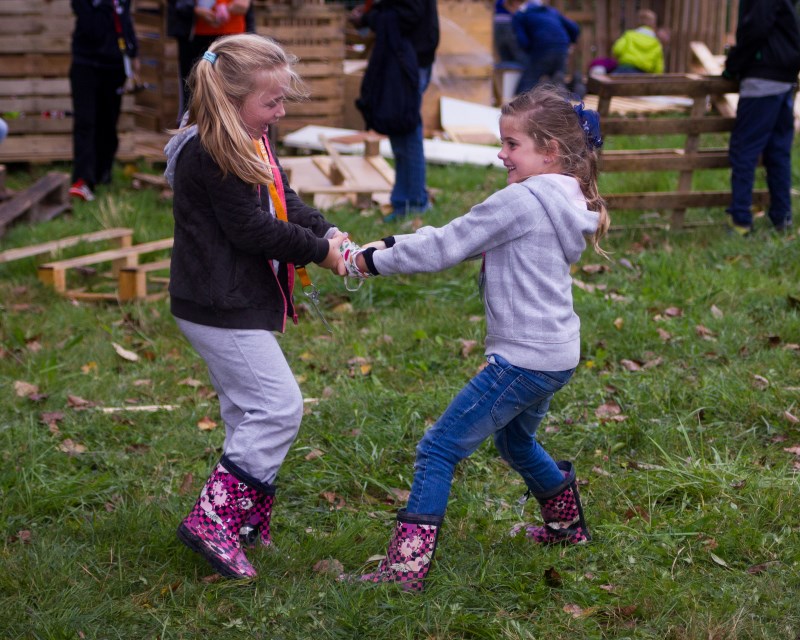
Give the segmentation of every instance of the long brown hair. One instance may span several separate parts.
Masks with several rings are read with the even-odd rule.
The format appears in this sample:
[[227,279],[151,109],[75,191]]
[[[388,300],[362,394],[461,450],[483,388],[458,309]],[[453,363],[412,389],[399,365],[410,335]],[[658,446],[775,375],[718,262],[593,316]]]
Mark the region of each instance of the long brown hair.
[[577,179],[587,203],[587,208],[600,214],[598,228],[590,239],[593,248],[601,255],[607,255],[598,244],[608,231],[610,219],[605,202],[599,193],[597,181],[597,152],[581,125],[580,117],[576,113],[565,92],[552,85],[540,84],[529,91],[519,95],[501,108],[501,117],[514,118],[523,131],[534,141],[535,148],[542,153],[551,153],[557,158],[563,173]]
[[259,157],[240,116],[240,109],[245,99],[255,88],[256,79],[264,73],[282,89],[287,100],[298,100],[307,96],[304,85],[293,68],[298,59],[286,52],[271,39],[253,34],[237,34],[216,39],[207,51],[217,56],[212,62],[203,57],[196,63],[190,74],[188,82],[191,90],[188,124],[197,123],[199,140],[225,174],[232,173],[251,185],[273,182],[272,171]]

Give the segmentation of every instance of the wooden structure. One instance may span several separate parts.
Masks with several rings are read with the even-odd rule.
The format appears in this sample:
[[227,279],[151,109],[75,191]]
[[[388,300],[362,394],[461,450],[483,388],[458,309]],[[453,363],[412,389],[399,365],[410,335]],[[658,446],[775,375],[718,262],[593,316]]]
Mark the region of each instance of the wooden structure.
[[[730,203],[731,195],[729,191],[698,191],[693,189],[693,178],[696,172],[708,169],[723,169],[729,166],[727,148],[708,148],[701,146],[701,137],[705,134],[730,132],[734,123],[734,117],[713,115],[707,105],[714,99],[736,91],[736,84],[717,76],[706,76],[695,74],[631,75],[590,77],[588,86],[589,92],[598,95],[598,110],[602,119],[604,136],[620,135],[653,136],[678,134],[686,136],[684,146],[678,149],[658,149],[627,151],[605,151],[601,153],[600,170],[606,172],[678,171],[678,180],[674,191],[615,194],[603,194],[611,209],[643,209],[662,208],[672,210],[672,226],[677,227],[683,226],[685,209],[700,207],[724,207]],[[638,119],[609,117],[612,101],[615,97],[648,96],[666,96],[673,95],[688,96],[694,101],[688,118],[654,118]],[[755,190],[754,202],[763,204],[769,194],[764,190]]]
[[50,220],[65,211],[71,209],[71,204],[68,193],[69,187],[69,175],[59,172],[51,172],[41,178],[30,187],[14,195],[0,204],[0,238],[4,235],[6,227],[14,223],[22,221],[29,222],[41,222]]
[[[173,247],[173,237],[160,240],[98,252],[43,264],[38,267],[38,279],[44,284],[53,288],[57,293],[72,299],[88,301],[117,301],[124,302],[138,299],[149,300],[165,296],[167,292],[163,286],[168,280],[165,276],[157,279],[153,276],[158,272],[169,271],[169,259],[162,259],[140,264],[140,257],[148,254],[165,252]],[[112,266],[111,276],[117,281],[117,289],[112,293],[87,291],[84,287],[68,288],[68,275],[79,269],[110,262]],[[148,282],[162,284],[162,291],[155,293],[148,293]]]
[[118,248],[131,246],[133,233],[131,228],[110,228],[104,230],[62,238],[48,242],[7,250],[0,253],[0,263],[4,263],[22,259],[44,255],[54,255],[66,248],[88,243],[109,241]]

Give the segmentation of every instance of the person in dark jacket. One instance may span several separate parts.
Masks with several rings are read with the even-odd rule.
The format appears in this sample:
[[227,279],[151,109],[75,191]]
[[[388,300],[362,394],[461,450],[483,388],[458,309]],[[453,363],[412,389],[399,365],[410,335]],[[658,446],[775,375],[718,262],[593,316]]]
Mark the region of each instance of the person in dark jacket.
[[791,0],[741,0],[735,45],[727,56],[723,76],[740,81],[736,120],[729,144],[732,200],[728,212],[731,216],[732,229],[741,235],[748,235],[753,228],[752,194],[756,165],[761,154],[766,171],[770,202],[768,214],[774,228],[781,233],[792,225],[791,198],[791,150],[794,133],[794,101],[800,69],[800,29],[796,12]]
[[[430,81],[435,54],[439,41],[439,24],[436,0],[381,0],[372,4],[367,10],[361,5],[351,11],[350,20],[356,27],[368,27],[374,31],[381,20],[381,13],[387,11],[395,13],[401,35],[409,40],[416,54],[419,83],[419,100],[417,111],[421,110],[422,96]],[[423,142],[423,128],[421,118],[419,124],[410,133],[389,135],[395,162],[395,181],[390,198],[392,212],[387,216],[386,221],[398,219],[412,213],[423,213],[431,207],[426,184],[426,169]]]
[[521,48],[527,55],[527,61],[517,87],[517,94],[527,91],[535,86],[543,76],[548,76],[551,82],[556,85],[564,86],[569,49],[576,41],[580,33],[580,28],[577,23],[567,18],[555,9],[544,4],[539,0],[532,0],[513,15],[512,25]]
[[87,200],[94,200],[93,191],[96,185],[110,182],[113,162],[118,146],[117,126],[125,81],[138,72],[137,41],[130,13],[130,0],[70,0],[76,19],[72,37],[70,79],[73,108],[73,158],[72,185],[69,192],[72,197]]
[[192,94],[187,126],[177,132],[166,146],[168,161],[166,175],[173,188],[174,243],[171,259],[169,288],[172,314],[181,330],[206,363],[218,396],[225,429],[223,452],[194,507],[178,528],[179,539],[206,559],[222,576],[247,579],[256,575],[239,539],[247,526],[259,547],[271,544],[270,521],[275,495],[275,477],[301,425],[303,397],[273,331],[284,332],[287,318],[297,319],[292,295],[295,272],[307,288],[305,265],[312,262],[343,276],[345,269],[340,249],[345,236],[312,207],[305,205],[290,187],[268,140],[268,131],[285,113],[283,101],[304,95],[293,67],[295,60],[273,41],[251,33],[219,37],[192,70],[189,81]]

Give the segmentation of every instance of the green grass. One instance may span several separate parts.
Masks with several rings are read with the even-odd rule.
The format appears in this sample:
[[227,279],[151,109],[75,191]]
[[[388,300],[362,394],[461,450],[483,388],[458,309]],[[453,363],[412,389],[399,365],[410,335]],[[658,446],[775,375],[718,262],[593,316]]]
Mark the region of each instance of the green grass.
[[[663,639],[796,638],[800,628],[800,536],[796,455],[784,449],[800,446],[800,367],[800,244],[795,236],[775,236],[760,218],[755,236],[744,239],[723,232],[723,211],[693,212],[721,225],[694,231],[616,231],[606,241],[610,263],[587,251],[576,273],[575,303],[582,320],[582,362],[572,382],[557,395],[539,437],[554,457],[575,460],[593,543],[579,548],[540,548],[506,535],[515,522],[536,517],[531,505],[520,515],[521,480],[501,462],[488,442],[459,467],[427,591],[417,596],[392,587],[343,584],[313,567],[321,560],[339,560],[347,571],[359,572],[368,557],[384,552],[396,508],[391,491],[410,488],[415,443],[482,363],[483,310],[476,291],[476,262],[441,273],[370,280],[354,294],[328,273],[311,268],[333,336],[306,310],[280,341],[309,401],[301,432],[281,471],[273,523],[276,549],[251,556],[260,576],[250,584],[203,580],[213,573],[205,563],[178,543],[174,533],[221,450],[222,430],[200,431],[198,420],[220,418],[203,363],[177,331],[165,301],[124,306],[71,303],[37,284],[34,259],[0,265],[0,420],[2,545],[0,549],[0,638],[250,638],[267,639],[344,638],[632,638]],[[132,192],[120,172],[112,189],[53,222],[11,228],[1,244],[3,249],[115,225],[133,226],[137,242],[171,235],[171,209],[151,191]],[[501,172],[477,168],[431,167],[430,184],[441,191],[428,222],[441,225],[504,184]],[[362,243],[406,228],[344,207],[327,215]],[[636,175],[602,176],[606,191],[636,190]],[[136,405],[176,405],[174,411],[103,413],[98,408]],[[604,403],[618,404],[623,420],[600,419],[595,412]],[[17,380],[38,386],[36,400],[14,393]],[[8,184],[19,189],[36,174],[12,170]],[[136,363],[118,357],[111,342],[140,354]],[[60,450],[67,439],[86,448],[75,456]],[[616,221],[641,222],[642,213],[612,214]],[[368,375],[352,370],[356,356],[372,365]],[[98,406],[80,410],[70,407],[75,395]],[[463,340],[476,340],[479,347],[464,355]],[[726,188],[723,174],[708,188]],[[583,266],[606,264],[599,274]],[[552,567],[561,578],[545,579]],[[337,510],[325,496],[339,497]]]

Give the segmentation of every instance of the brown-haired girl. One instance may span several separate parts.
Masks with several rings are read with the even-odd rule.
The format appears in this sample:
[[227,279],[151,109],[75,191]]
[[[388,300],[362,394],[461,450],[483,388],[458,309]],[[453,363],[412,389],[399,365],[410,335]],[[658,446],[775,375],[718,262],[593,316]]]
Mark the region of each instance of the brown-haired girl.
[[596,251],[603,253],[598,244],[609,227],[609,216],[597,187],[597,149],[601,144],[598,113],[573,106],[560,91],[539,85],[502,108],[500,123],[502,148],[499,154],[507,171],[507,186],[442,228],[424,227],[413,234],[396,236],[368,245],[347,261],[349,274],[367,276],[438,271],[483,254],[481,280],[487,319],[486,367],[467,384],[418,444],[413,483],[408,503],[399,513],[386,557],[376,571],[360,577],[367,582],[400,582],[405,589],[421,590],[435,549],[457,463],[474,451],[491,435],[501,456],[521,475],[529,492],[540,503],[544,524],[526,526],[528,537],[538,543],[584,543],[591,537],[584,520],[572,462],[556,462],[538,442],[535,435],[555,393],[569,381],[579,361],[580,321],[573,308],[570,266],[579,259],[588,238]]
[[276,475],[299,429],[303,408],[302,394],[272,331],[284,331],[287,317],[297,320],[292,298],[295,267],[313,262],[342,276],[345,272],[339,248],[345,236],[312,207],[305,205],[290,187],[269,143],[267,132],[284,114],[284,101],[302,96],[302,84],[292,67],[295,60],[270,39],[244,33],[217,39],[192,70],[188,125],[177,131],[166,147],[168,162],[166,174],[174,189],[174,238],[170,283],[171,309],[178,326],[205,361],[219,398],[225,433],[222,457],[203,488],[195,506],[178,528],[178,538],[228,578],[250,578],[257,574],[243,552],[239,531],[246,525],[258,529],[257,544],[270,545],[270,523]]

